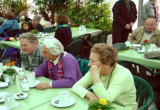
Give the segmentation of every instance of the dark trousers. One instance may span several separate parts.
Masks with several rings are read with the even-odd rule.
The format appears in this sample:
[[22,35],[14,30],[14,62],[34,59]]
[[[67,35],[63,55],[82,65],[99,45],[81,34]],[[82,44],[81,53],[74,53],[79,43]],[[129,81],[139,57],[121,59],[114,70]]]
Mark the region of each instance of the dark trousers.
[[118,32],[113,32],[113,44],[118,43],[125,43],[125,41],[127,41],[130,30],[126,30],[126,28],[124,31]]

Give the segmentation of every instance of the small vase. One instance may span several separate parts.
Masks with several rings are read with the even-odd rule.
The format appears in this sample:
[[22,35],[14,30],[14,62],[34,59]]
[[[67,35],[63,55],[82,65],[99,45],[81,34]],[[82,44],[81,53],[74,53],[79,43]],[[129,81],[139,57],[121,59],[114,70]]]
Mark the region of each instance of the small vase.
[[145,45],[145,53],[148,52],[149,46],[150,45]]
[[15,85],[16,83],[16,74],[18,73],[15,73],[11,76],[7,74],[5,74],[4,78],[5,76],[5,82],[8,82],[10,86],[11,85]]

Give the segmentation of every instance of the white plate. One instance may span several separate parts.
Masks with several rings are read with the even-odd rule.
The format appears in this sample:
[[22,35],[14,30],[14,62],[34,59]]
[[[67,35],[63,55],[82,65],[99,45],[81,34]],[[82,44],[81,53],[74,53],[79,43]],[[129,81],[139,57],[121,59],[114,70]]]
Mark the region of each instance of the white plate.
[[3,102],[4,102],[4,96],[8,93],[6,92],[0,92],[0,103]]
[[70,101],[68,105],[61,105],[58,103],[54,103],[57,101],[59,101],[59,96],[56,97],[51,100],[51,104],[56,107],[68,107],[74,104],[75,103],[75,99],[72,97],[70,97]]
[[[24,99],[28,97],[28,94],[26,93],[20,92],[22,93],[18,93],[14,94],[15,99]],[[22,94],[24,95],[19,95]]]
[[[37,86],[35,85],[37,85],[41,82],[38,80],[36,80],[36,83],[29,87],[32,88]],[[21,87],[23,83],[21,81]]]
[[8,86],[10,84],[7,82],[0,82],[0,88],[3,88]]

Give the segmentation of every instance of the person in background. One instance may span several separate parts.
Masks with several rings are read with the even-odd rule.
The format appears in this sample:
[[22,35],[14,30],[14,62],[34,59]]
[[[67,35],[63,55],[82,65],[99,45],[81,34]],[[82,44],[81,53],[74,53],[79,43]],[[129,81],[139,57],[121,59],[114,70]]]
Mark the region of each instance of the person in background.
[[20,22],[20,17],[21,19],[23,15],[24,17],[25,22],[31,22],[31,19],[28,17],[26,12],[25,11],[21,11],[19,15],[19,17],[17,17],[17,20],[19,24]]
[[5,33],[11,30],[18,29],[19,29],[19,26],[17,21],[15,20],[14,15],[12,12],[7,10],[4,15],[4,16],[6,19],[2,24],[2,26],[0,28],[0,37],[4,37],[5,36],[3,32],[5,32]]
[[27,22],[22,22],[21,27],[21,29],[19,33],[18,32],[19,35],[18,36],[23,33],[31,32],[29,30],[29,26]]
[[20,43],[21,49],[21,67],[26,70],[31,71],[38,67],[39,67],[40,63],[41,65],[45,59],[42,55],[42,48],[41,48],[42,46],[40,45],[36,36],[29,32],[25,33],[24,33],[19,36]]
[[[134,83],[133,77],[130,71],[124,67],[118,64],[117,63],[117,50],[113,47],[109,46],[104,43],[97,43],[96,45],[95,43],[91,50],[90,59],[88,66],[90,66],[91,67],[89,71],[85,75],[85,76],[76,83],[74,85],[72,88],[72,91],[77,94],[82,98],[86,98],[87,99],[91,102],[96,99],[97,100],[102,99],[100,98],[106,99],[106,100],[117,104],[125,107],[126,109],[131,110],[137,110],[136,93],[136,89]],[[91,92],[85,88],[89,87],[90,85],[93,92]]]
[[141,19],[140,24],[141,26],[145,26],[145,21],[149,18],[154,18],[156,21],[156,26],[158,26],[159,22],[159,15],[158,8],[157,3],[156,5],[157,0],[150,0],[146,3],[145,3],[142,9]]
[[51,88],[68,88],[73,86],[73,84],[77,82],[82,76],[81,72],[80,71],[78,63],[74,56],[73,56],[69,53],[65,52],[64,49],[63,45],[55,38],[51,39],[44,39],[42,47],[42,54],[46,59],[39,67],[34,69],[32,72],[35,72],[37,78],[43,76],[52,80],[54,80],[49,83],[43,83],[43,82],[37,85],[36,88],[41,90]]
[[133,44],[139,44],[144,43],[142,42],[146,39],[151,43],[156,44],[156,46],[160,47],[160,31],[156,26],[156,20],[153,18],[148,18],[145,22],[145,26],[142,26],[138,28],[134,31],[133,32],[129,37],[128,40],[129,41]]
[[[67,47],[72,41],[72,33],[70,27],[68,26],[68,22],[69,20],[67,16],[60,14],[55,17],[55,21],[58,25],[58,27],[55,32],[55,38],[56,38],[61,42],[64,47]],[[65,48],[64,50],[66,50]]]
[[41,17],[40,24],[44,27],[46,27],[51,25],[50,19],[49,18],[45,11],[43,11],[39,13],[40,19]]
[[32,20],[32,22],[28,23],[29,27],[29,31],[35,30],[35,29],[39,31],[40,32],[45,32],[43,27],[40,23],[40,17],[36,15],[35,15]]
[[113,25],[112,23],[113,27],[113,44],[118,43],[125,43],[123,42],[127,41],[129,33],[133,32],[132,31],[132,29],[133,25],[137,18],[137,12],[136,7],[134,2],[130,0],[118,0],[114,5],[112,9],[113,13]]

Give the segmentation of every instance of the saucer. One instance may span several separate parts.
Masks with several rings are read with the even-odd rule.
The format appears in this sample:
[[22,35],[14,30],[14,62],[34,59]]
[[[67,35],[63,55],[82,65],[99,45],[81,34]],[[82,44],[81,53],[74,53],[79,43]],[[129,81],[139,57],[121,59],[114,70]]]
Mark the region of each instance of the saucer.
[[26,93],[20,92],[22,93],[18,93],[14,94],[15,99],[24,99],[28,97],[28,94]]
[[[37,82],[29,87],[32,88],[36,87],[36,85],[37,85],[41,82],[38,80],[35,81]],[[22,84],[22,81],[20,85],[22,86],[23,82]]]
[[74,104],[75,103],[75,99],[72,97],[70,97],[70,101],[68,105],[60,105],[59,102],[59,96],[56,97],[51,100],[51,104],[56,107],[68,107]]
[[3,88],[8,87],[9,83],[7,82],[0,82],[0,88]]
[[3,102],[4,102],[4,96],[8,93],[6,92],[0,92],[0,103]]

